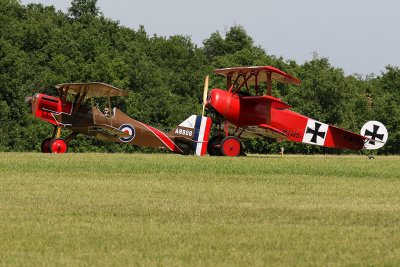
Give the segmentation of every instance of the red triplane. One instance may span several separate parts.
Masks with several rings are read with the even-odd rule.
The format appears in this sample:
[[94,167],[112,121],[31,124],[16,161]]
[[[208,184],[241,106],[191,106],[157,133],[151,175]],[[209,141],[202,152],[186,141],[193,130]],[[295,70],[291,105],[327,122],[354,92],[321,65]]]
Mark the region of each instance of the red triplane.
[[[32,114],[55,125],[55,129],[51,138],[45,139],[42,144],[42,152],[65,153],[68,149],[68,142],[80,133],[88,136],[111,141],[163,149],[182,154],[204,155],[207,151],[211,155],[237,156],[243,154],[240,139],[267,137],[287,140],[328,147],[344,148],[353,150],[372,149],[378,149],[386,143],[388,134],[384,125],[376,121],[367,122],[361,129],[361,135],[344,130],[340,128],[317,121],[289,110],[291,106],[279,99],[271,96],[271,85],[273,81],[285,83],[301,83],[299,80],[275,68],[269,66],[218,69],[214,72],[227,77],[227,89],[223,90],[215,88],[208,93],[208,76],[205,83],[203,101],[203,112],[202,116],[192,115],[169,133],[164,133],[152,127],[131,118],[119,110],[115,108],[110,116],[101,112],[98,108],[93,105],[93,97],[107,97],[110,112],[111,110],[110,97],[129,95],[125,92],[112,86],[101,83],[91,83],[61,84],[56,86],[59,90],[59,98],[39,94],[27,99],[32,103]],[[61,128],[69,129],[73,132],[65,139],[60,138],[60,132]],[[209,140],[210,128],[213,122],[216,126],[218,134]],[[85,98],[91,98],[91,106],[81,105]],[[261,95],[260,83],[266,83],[265,89],[266,95]],[[67,96],[70,92],[76,95],[73,101],[67,101]],[[204,116],[205,110],[208,117]]]

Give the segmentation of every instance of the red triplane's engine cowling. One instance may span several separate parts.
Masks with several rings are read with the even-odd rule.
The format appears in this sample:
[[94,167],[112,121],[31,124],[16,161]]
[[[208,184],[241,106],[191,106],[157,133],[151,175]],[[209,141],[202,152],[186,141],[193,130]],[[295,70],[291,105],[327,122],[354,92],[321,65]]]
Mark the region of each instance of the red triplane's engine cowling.
[[209,94],[209,99],[207,104],[211,106],[221,115],[228,121],[232,123],[237,126],[243,126],[265,124],[267,115],[266,116],[267,110],[265,102],[258,103],[253,101],[251,102],[245,100],[245,98],[233,93],[219,89],[212,89]]

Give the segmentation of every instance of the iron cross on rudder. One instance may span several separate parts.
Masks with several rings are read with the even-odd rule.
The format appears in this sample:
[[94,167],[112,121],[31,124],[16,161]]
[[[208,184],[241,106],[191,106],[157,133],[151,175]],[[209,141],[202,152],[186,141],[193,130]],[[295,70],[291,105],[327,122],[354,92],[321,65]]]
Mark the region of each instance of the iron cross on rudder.
[[[373,131],[372,132],[367,129],[364,135],[366,136],[370,136],[371,139],[378,139],[382,141],[384,137],[384,134],[378,134],[378,131],[380,127],[379,125],[375,125],[374,123],[373,127]],[[375,145],[375,141],[371,140],[368,142],[373,145]]]

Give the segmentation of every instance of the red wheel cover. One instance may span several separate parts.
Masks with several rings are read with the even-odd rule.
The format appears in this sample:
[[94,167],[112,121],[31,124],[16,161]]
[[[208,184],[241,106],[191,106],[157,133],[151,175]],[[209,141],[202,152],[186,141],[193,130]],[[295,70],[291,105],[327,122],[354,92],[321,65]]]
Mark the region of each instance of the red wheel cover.
[[65,141],[61,139],[56,139],[51,143],[51,147],[50,151],[52,151],[52,153],[66,153],[67,149],[67,145]]
[[231,138],[224,141],[222,145],[224,146],[222,148],[225,155],[228,156],[234,157],[239,155],[241,147],[240,148],[240,143],[235,139]]

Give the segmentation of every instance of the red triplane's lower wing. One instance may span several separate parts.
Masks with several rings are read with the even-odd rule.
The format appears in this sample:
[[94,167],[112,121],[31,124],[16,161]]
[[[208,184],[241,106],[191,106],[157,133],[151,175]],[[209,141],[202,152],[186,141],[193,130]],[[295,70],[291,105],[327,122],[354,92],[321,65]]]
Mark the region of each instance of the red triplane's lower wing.
[[232,124],[228,123],[227,126],[229,134],[245,138],[251,138],[268,137],[278,139],[283,139],[287,138],[287,134],[276,128],[266,124],[262,124],[258,125],[243,127],[237,127]]
[[258,137],[268,137],[272,138],[281,139],[287,138],[287,134],[284,133],[280,130],[269,125],[265,124],[261,124],[259,125],[253,126],[249,126],[245,128],[243,128],[243,137],[245,137],[249,135],[255,135]]

